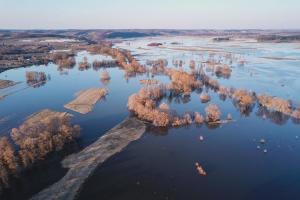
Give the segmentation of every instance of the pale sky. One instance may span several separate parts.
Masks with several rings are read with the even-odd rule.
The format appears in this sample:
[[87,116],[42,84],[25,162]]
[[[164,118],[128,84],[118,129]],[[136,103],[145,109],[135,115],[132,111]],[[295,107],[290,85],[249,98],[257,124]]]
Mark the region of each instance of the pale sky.
[[64,29],[68,28],[81,29],[94,29],[121,28],[125,29],[136,28],[197,29],[242,29],[247,28],[251,29],[255,28],[262,29],[300,29],[300,0],[0,0],[0,29]]

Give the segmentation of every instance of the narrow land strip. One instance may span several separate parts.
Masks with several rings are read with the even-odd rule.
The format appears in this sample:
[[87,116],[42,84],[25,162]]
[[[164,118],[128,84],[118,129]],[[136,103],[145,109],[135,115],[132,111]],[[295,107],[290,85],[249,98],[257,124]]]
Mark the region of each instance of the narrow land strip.
[[82,185],[85,181],[93,172],[96,168],[110,157],[121,151],[131,142],[136,140],[140,138],[146,129],[146,125],[141,121],[135,118],[128,118],[113,128],[95,142],[78,153],[71,155],[64,160],[63,160],[62,164],[65,168],[69,168],[69,170],[65,176],[59,181],[32,197],[32,200],[73,200],[76,196]]

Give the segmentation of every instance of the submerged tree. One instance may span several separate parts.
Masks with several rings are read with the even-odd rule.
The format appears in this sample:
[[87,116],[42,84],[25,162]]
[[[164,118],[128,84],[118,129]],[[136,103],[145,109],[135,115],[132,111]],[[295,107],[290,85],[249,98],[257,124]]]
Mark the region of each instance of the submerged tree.
[[26,167],[32,164],[37,160],[43,159],[49,153],[53,151],[61,150],[63,148],[64,144],[73,141],[74,138],[78,137],[81,128],[77,125],[73,126],[70,125],[70,120],[71,116],[69,114],[59,113],[54,112],[47,110],[41,112],[34,115],[30,118],[18,128],[12,129],[11,136],[15,143],[19,145],[20,149],[18,153],[20,157],[22,164]]
[[221,111],[220,111],[218,106],[214,104],[212,104],[208,105],[205,109],[206,115],[206,121],[209,122],[216,122],[220,121],[221,113]]
[[46,76],[45,72],[28,71],[27,73],[26,71],[26,80],[28,85],[32,87],[39,87],[45,84],[47,80],[47,76]]

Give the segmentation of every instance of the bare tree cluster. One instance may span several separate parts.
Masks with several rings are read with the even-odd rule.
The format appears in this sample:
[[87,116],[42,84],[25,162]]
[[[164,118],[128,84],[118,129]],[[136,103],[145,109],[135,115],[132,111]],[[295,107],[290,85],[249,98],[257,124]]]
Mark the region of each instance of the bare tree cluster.
[[13,147],[8,140],[8,138],[6,137],[4,137],[0,138],[0,194],[3,187],[8,187],[9,183],[9,175],[17,171],[18,166],[17,161],[15,154],[15,151]]
[[19,171],[30,167],[39,160],[43,159],[51,152],[61,150],[65,144],[71,142],[80,135],[80,126],[76,125],[72,126],[70,123],[71,115],[64,113],[55,112],[48,110],[44,110],[31,116],[18,128],[13,128],[11,132],[11,138],[17,147],[18,147],[16,152],[13,146],[9,141],[7,137],[0,138],[0,193],[2,188],[8,187],[9,178],[10,174],[15,174]]
[[195,89],[201,88],[203,84],[202,83],[199,79],[198,81],[197,78],[192,74],[190,74],[184,71],[173,69],[169,69],[167,72],[167,73],[171,80],[171,82],[168,87],[172,90],[177,93],[182,93],[185,95],[190,95],[191,92]]
[[112,48],[111,46],[103,45],[94,45],[89,48],[88,51],[92,53],[98,53],[106,55],[110,55],[112,58],[116,59],[119,66],[125,70],[132,73],[144,73],[146,72],[146,68],[137,61],[131,53],[130,51],[116,48]]
[[76,65],[76,61],[74,57],[74,54],[70,53],[54,53],[52,56],[52,58],[53,62],[59,66],[59,68],[72,68]]
[[87,57],[82,58],[84,59],[79,63],[79,70],[81,70],[81,71],[89,69],[91,66],[91,65],[88,61]]
[[28,71],[26,73],[26,81],[29,86],[34,87],[39,87],[45,84],[47,80],[47,76],[46,76],[45,72]]
[[275,111],[280,112],[287,115],[291,115],[293,113],[292,108],[291,102],[289,100],[285,100],[278,97],[275,97],[264,94],[260,95],[258,95],[257,98],[260,105],[263,106],[272,111]]
[[208,105],[205,109],[206,115],[206,121],[209,122],[216,122],[220,121],[221,116],[221,112],[218,106],[214,104],[212,104]]

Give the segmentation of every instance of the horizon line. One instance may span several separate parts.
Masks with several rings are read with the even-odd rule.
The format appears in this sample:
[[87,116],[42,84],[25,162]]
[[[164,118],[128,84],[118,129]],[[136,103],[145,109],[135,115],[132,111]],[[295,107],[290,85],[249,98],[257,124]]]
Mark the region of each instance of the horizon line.
[[234,30],[260,30],[276,31],[287,30],[300,31],[300,28],[30,28],[26,29],[20,28],[0,28],[0,31],[7,31],[12,30],[21,31],[40,30],[173,30],[192,31],[211,30],[221,30],[225,31]]

